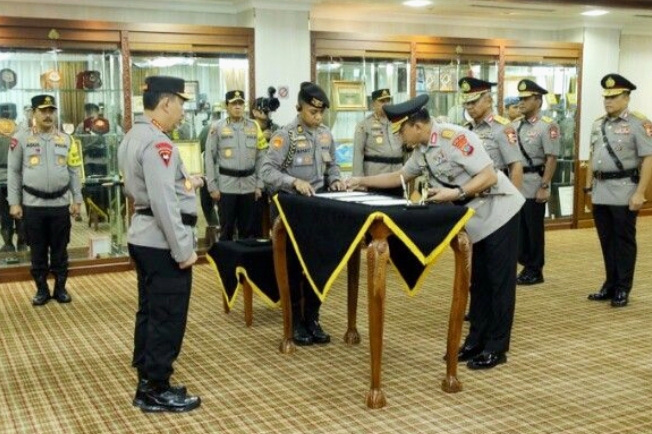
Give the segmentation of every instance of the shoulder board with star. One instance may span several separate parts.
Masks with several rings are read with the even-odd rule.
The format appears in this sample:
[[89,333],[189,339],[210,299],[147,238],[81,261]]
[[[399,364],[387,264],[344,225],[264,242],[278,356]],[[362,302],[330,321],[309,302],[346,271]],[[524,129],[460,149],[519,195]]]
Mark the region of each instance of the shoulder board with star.
[[454,130],[446,129],[445,129],[441,132],[441,136],[446,139],[450,139],[454,137],[456,133],[455,132]]
[[554,120],[551,118],[547,116],[542,116],[541,120],[546,123],[552,123]]
[[495,114],[493,120],[502,125],[507,125],[511,122],[506,118]]
[[648,120],[647,116],[646,116],[640,112],[636,111],[632,111],[631,114],[635,117],[643,121]]

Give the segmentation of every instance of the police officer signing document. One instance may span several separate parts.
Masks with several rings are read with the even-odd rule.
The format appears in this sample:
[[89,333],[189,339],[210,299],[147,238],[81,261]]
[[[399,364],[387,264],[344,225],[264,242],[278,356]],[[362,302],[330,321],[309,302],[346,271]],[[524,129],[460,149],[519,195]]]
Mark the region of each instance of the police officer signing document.
[[[79,215],[82,199],[79,169],[82,163],[78,150],[68,135],[58,131],[56,119],[57,108],[55,98],[50,95],[37,95],[31,100],[34,111],[34,125],[32,129],[19,131],[12,139],[8,157],[8,198],[11,216],[17,219],[24,219],[24,226],[31,252],[31,273],[38,289],[31,303],[36,306],[45,305],[51,298],[46,276],[51,272],[55,275],[55,285],[52,297],[60,303],[67,303],[72,300],[65,287],[68,274],[68,259],[67,246],[70,237],[71,223],[70,217]],[[51,259],[48,265],[48,252]]]
[[589,300],[600,301],[611,300],[612,307],[622,307],[628,305],[628,297],[632,287],[637,252],[636,233],[636,221],[638,213],[645,201],[645,191],[652,177],[652,122],[642,114],[628,110],[631,92],[637,87],[621,75],[608,73],[601,81],[603,91],[605,115],[595,121],[591,131],[591,159],[587,171],[586,192],[592,192],[592,211],[601,246],[606,273],[606,278],[600,290],[596,293],[589,295]]
[[517,255],[514,247],[518,234],[518,213],[524,202],[523,196],[501,171],[496,172],[492,161],[477,135],[453,124],[433,122],[425,106],[429,99],[427,95],[422,95],[403,103],[383,108],[408,147],[415,150],[402,168],[392,173],[359,178],[354,176],[347,181],[349,188],[365,187],[386,188],[401,185],[401,177],[407,182],[423,175],[429,186],[427,201],[438,203],[445,202],[456,202],[474,209],[475,213],[465,227],[473,244],[471,278],[470,329],[463,346],[459,349],[458,361],[466,361],[469,369],[489,369],[506,362],[506,353],[509,349],[515,304],[516,272]]
[[195,189],[203,185],[202,178],[189,175],[181,160],[179,152],[166,133],[172,131],[184,116],[183,104],[190,97],[184,93],[184,80],[172,77],[154,76],[147,78],[143,95],[144,115],[136,118],[133,128],[126,134],[118,149],[118,163],[124,179],[126,193],[133,201],[135,210],[128,233],[129,253],[134,262],[138,280],[138,309],[136,316],[132,365],[138,370],[138,385],[133,404],[147,412],[180,412],[192,410],[200,406],[200,398],[188,395],[184,386],[170,386],[170,378],[173,372],[172,364],[179,354],[185,332],[192,281],[192,266],[197,260],[194,232],[197,216]]

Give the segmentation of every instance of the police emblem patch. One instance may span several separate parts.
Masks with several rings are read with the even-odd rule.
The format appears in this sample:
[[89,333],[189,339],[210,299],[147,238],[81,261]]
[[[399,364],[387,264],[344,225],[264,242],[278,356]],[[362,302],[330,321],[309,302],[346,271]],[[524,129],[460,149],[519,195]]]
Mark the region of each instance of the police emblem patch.
[[509,144],[514,145],[518,143],[517,135],[515,129],[511,127],[509,127],[504,130],[508,140]]
[[168,167],[171,159],[172,153],[172,146],[170,143],[162,142],[155,145],[155,146],[158,151],[158,153],[166,167]]
[[464,156],[468,156],[472,154],[474,150],[474,148],[469,144],[467,139],[465,135],[461,134],[463,135],[458,136],[453,142],[453,146],[460,150]]
[[279,137],[275,137],[273,141],[272,146],[277,149],[281,148],[283,145],[283,138]]

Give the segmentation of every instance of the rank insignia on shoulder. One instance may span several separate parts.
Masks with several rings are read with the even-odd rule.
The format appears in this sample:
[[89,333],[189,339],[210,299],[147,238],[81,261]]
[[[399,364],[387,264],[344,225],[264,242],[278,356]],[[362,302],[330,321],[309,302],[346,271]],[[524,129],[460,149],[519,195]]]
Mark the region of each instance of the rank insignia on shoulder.
[[430,141],[430,146],[432,146],[436,145],[438,138],[436,131],[431,134]]
[[446,139],[450,139],[455,136],[455,131],[449,129],[445,129],[441,132],[441,136]]
[[168,167],[171,159],[172,153],[172,146],[170,143],[162,142],[155,145],[156,149],[157,149],[158,153],[166,167]]
[[498,115],[494,115],[494,121],[495,121],[500,124],[504,125],[508,125],[510,122],[508,119]]
[[542,116],[541,120],[546,123],[552,123],[553,121],[553,119],[547,116]]
[[636,111],[632,111],[631,114],[635,117],[641,120],[647,120],[647,117],[643,114],[640,112]]
[[472,154],[474,150],[473,146],[469,143],[467,137],[463,134],[461,134],[453,140],[453,146],[461,151],[464,156],[468,156]]

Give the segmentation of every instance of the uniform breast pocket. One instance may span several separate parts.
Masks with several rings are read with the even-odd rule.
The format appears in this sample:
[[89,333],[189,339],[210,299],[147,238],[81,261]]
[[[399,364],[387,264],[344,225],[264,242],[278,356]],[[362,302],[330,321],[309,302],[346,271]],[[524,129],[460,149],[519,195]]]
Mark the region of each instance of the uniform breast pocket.
[[43,163],[43,159],[41,154],[36,152],[31,152],[26,155],[26,159],[25,159],[27,167],[37,167],[42,165]]
[[253,135],[248,135],[246,138],[245,145],[247,153],[247,158],[250,159],[255,159],[257,144],[257,137]]
[[56,148],[55,149],[55,159],[56,165],[60,167],[67,166],[67,162],[68,150],[65,148],[58,147]]

